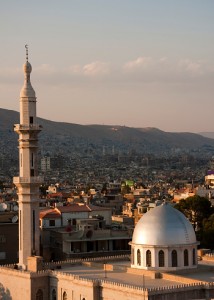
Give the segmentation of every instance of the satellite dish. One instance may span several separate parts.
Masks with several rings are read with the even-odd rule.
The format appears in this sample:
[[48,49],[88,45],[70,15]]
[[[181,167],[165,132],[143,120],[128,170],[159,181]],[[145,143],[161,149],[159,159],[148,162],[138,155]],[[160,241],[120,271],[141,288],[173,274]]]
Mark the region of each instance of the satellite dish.
[[18,209],[19,209],[17,205],[14,205],[13,209],[14,211],[18,211]]
[[7,208],[7,204],[5,203],[1,203],[0,206],[0,211],[2,211],[2,212],[6,210]]
[[14,217],[13,215],[12,222],[12,223],[16,223],[18,220],[18,216],[16,214]]

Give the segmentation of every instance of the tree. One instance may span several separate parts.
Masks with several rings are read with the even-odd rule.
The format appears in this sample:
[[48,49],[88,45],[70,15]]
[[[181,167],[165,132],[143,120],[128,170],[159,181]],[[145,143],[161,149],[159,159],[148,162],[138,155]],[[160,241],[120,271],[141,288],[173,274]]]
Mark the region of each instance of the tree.
[[12,298],[10,294],[10,291],[6,288],[0,283],[0,299],[5,300],[12,300]]
[[211,207],[211,203],[208,199],[204,197],[200,197],[199,195],[195,195],[181,200],[179,203],[175,205],[175,209],[176,208],[182,212],[189,220],[193,225],[194,229],[198,228],[198,230],[203,228],[203,223],[204,219],[206,219],[210,217],[210,216],[213,212],[213,208]]
[[201,246],[206,247],[204,248],[209,248],[214,249],[214,214],[212,214],[208,219],[204,219],[203,224],[203,231],[201,233]]

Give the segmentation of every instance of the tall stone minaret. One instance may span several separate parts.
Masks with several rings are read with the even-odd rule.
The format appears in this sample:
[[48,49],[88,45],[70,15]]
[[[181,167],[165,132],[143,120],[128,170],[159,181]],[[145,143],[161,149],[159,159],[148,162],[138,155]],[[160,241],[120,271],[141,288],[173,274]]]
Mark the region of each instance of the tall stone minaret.
[[23,66],[24,74],[24,84],[20,94],[20,124],[14,124],[14,131],[19,134],[19,177],[14,177],[13,181],[18,189],[19,213],[19,267],[23,269],[27,269],[27,265],[28,257],[39,255],[40,244],[39,223],[39,186],[42,182],[42,178],[38,176],[37,160],[38,142],[38,135],[41,130],[41,126],[37,124],[36,109],[36,99],[35,92],[30,81],[30,74],[32,70],[31,64],[28,61],[28,47],[26,44],[26,61]]

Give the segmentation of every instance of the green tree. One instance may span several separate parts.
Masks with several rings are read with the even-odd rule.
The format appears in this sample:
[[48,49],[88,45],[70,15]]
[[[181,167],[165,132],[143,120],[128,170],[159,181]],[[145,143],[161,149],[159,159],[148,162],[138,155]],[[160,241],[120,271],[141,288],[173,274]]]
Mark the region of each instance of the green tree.
[[213,208],[211,207],[211,203],[208,199],[204,197],[200,197],[199,195],[195,195],[181,200],[179,203],[175,205],[175,209],[176,208],[182,212],[189,220],[193,225],[194,229],[196,229],[196,225],[199,230],[203,228],[203,223],[204,219],[208,219],[213,212]]
[[208,219],[204,219],[203,224],[203,231],[201,233],[201,245],[202,247],[214,249],[214,214],[212,214]]

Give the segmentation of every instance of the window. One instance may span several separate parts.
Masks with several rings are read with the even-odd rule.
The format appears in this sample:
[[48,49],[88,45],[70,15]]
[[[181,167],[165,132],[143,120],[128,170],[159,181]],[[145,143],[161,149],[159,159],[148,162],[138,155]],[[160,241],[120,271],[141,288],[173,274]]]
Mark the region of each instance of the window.
[[177,251],[175,250],[173,250],[171,254],[172,266],[173,267],[177,267]]
[[54,288],[52,291],[52,298],[50,299],[55,300],[56,300],[56,290]]
[[63,300],[67,300],[68,298],[67,297],[67,293],[65,291],[63,294]]
[[196,252],[194,247],[192,254],[192,264],[195,265],[196,265],[196,256],[195,258],[196,254],[195,256]]
[[30,172],[30,176],[33,177],[34,177],[34,169],[31,169]]
[[0,243],[6,243],[6,239],[5,235],[2,235],[1,233],[0,238]]
[[131,248],[131,264],[134,264],[134,250],[135,249]]
[[188,256],[188,251],[186,248],[184,251],[184,266],[188,266],[189,265]]
[[55,220],[49,220],[49,226],[55,226]]
[[31,115],[29,119],[30,120],[30,124],[33,124],[33,117]]
[[0,260],[6,259],[6,252],[0,252]]
[[40,289],[39,289],[36,294],[36,300],[43,300],[43,291]]
[[31,153],[31,167],[34,167],[34,155],[35,154]]
[[141,253],[139,249],[137,251],[137,264],[140,265],[141,265]]
[[146,252],[146,265],[147,267],[151,267],[152,263],[151,258],[151,252],[152,251],[148,250]]
[[164,267],[165,262],[164,259],[164,251],[162,250],[160,250],[158,255],[159,259],[159,267]]

